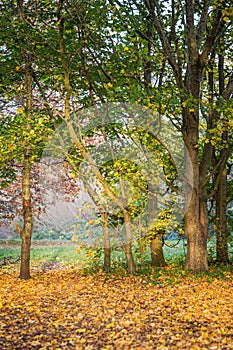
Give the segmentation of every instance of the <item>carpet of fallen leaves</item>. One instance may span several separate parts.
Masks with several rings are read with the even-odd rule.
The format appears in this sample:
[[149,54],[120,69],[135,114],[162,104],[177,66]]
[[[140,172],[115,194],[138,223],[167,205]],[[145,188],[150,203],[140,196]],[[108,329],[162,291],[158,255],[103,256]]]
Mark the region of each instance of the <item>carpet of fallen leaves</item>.
[[215,278],[209,283],[206,278],[185,277],[179,283],[163,287],[147,283],[142,276],[127,277],[117,276],[106,277],[103,273],[93,276],[80,274],[77,268],[68,268],[42,273],[34,273],[33,278],[28,281],[20,281],[17,275],[17,271],[12,270],[0,271],[0,349],[86,349],[202,349],[233,349],[233,281],[231,276],[223,280]]

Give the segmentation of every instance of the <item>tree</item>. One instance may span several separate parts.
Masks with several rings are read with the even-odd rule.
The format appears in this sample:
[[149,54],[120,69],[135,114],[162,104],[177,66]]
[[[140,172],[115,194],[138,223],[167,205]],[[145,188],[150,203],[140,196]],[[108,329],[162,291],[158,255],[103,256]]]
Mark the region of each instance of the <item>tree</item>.
[[[103,190],[108,197],[112,201],[121,208],[124,217],[126,236],[126,242],[124,246],[124,249],[127,260],[129,273],[135,273],[135,265],[131,249],[132,237],[130,217],[124,197],[121,197],[110,187],[99,169],[96,165],[94,160],[86,145],[76,132],[80,126],[75,124],[78,122],[71,118],[73,113],[75,115],[76,111],[73,107],[73,101],[79,101],[79,94],[76,93],[76,87],[73,87],[72,80],[72,76],[73,72],[71,66],[71,56],[67,54],[70,48],[67,38],[69,37],[69,31],[66,30],[67,26],[73,22],[67,22],[67,13],[69,10],[69,5],[62,1],[58,9],[59,42],[59,49],[60,59],[62,66],[63,77],[62,80],[62,86],[64,105],[64,122],[71,139],[75,147],[83,159],[88,163],[97,179],[101,185]],[[81,20],[77,25],[75,23],[75,30],[79,30],[83,28],[83,24]],[[76,45],[84,45],[83,38],[82,36],[76,43]],[[83,52],[81,49],[81,61],[83,61]],[[85,35],[85,31],[81,31],[82,35]],[[93,94],[92,87],[89,94]],[[80,58],[79,54],[78,58]]]
[[[1,171],[4,174],[14,174],[14,170],[11,164],[15,162],[20,163],[22,167],[22,202],[23,228],[18,226],[18,231],[21,237],[21,254],[20,279],[30,279],[30,251],[33,223],[31,189],[31,171],[32,163],[40,158],[41,151],[43,147],[46,136],[49,133],[51,124],[43,112],[43,107],[36,101],[34,93],[33,79],[35,60],[34,42],[35,36],[28,29],[28,23],[29,19],[28,14],[32,8],[30,2],[24,3],[24,0],[19,0],[17,4],[7,3],[9,12],[3,12],[1,22],[5,25],[10,28],[10,34],[4,33],[2,37],[1,54],[3,58],[3,73],[1,76],[2,83],[1,88],[1,93],[8,107],[3,113],[1,120],[1,138],[3,141],[3,149]],[[10,74],[13,70],[13,76]],[[12,176],[11,180],[15,180]]]
[[[216,173],[214,182],[216,207],[215,219],[216,231],[216,259],[218,262],[227,263],[229,262],[228,249],[228,238],[227,215],[227,160],[229,153],[227,149],[232,143],[232,138],[231,125],[232,121],[229,113],[232,109],[232,103],[229,101],[232,94],[232,88],[229,83],[226,89],[225,78],[227,75],[228,68],[224,58],[223,51],[228,49],[226,45],[222,49],[218,56],[218,69],[219,89],[218,98],[216,106],[218,116],[221,112],[222,114],[217,121],[218,125],[221,121],[221,131],[220,129],[221,140],[219,149],[215,145],[214,152],[214,158],[213,163],[215,164],[221,160],[226,159]],[[230,80],[232,80],[231,76]]]
[[[219,44],[220,39],[224,41],[224,32],[232,15],[232,6],[229,1],[225,1],[220,4],[205,1],[197,4],[191,0],[183,1],[181,6],[173,0],[170,6],[159,1],[147,0],[134,5],[143,17],[147,12],[147,19],[150,23],[152,36],[147,34],[146,30],[137,29],[137,33],[145,40],[153,46],[157,46],[162,54],[164,64],[168,64],[171,68],[170,73],[174,80],[170,78],[170,86],[177,98],[178,109],[172,112],[174,123],[181,127],[184,141],[190,157],[186,162],[186,176],[187,180],[186,193],[186,199],[189,203],[186,208],[185,221],[185,228],[188,244],[186,263],[186,268],[190,269],[195,273],[208,270],[207,255],[207,242],[208,226],[206,180],[212,159],[213,147],[210,143],[206,143],[202,151],[198,146],[199,141],[201,97],[203,93],[202,84],[211,54]],[[232,91],[232,73],[225,85],[225,91]],[[229,150],[226,150],[218,166],[226,161]],[[132,26],[136,29],[135,23],[137,15],[130,17]],[[214,125],[210,121],[207,125],[206,132],[210,132]],[[122,8],[122,4],[117,2],[118,6]],[[163,75],[164,83],[167,79]]]
[[[86,2],[61,0],[49,4],[46,0],[39,3],[18,1],[21,17],[11,30],[12,38],[16,32],[21,38],[20,45],[16,42],[17,51],[9,38],[7,45],[2,47],[5,66],[9,66],[24,77],[26,102],[23,117],[29,134],[25,133],[24,149],[29,150],[24,154],[25,176],[30,166],[29,157],[34,149],[32,138],[32,113],[34,109],[32,102],[32,87],[36,87],[38,96],[43,100],[43,109],[54,122],[55,127],[63,120],[79,153],[89,164],[108,198],[122,210],[129,239],[131,235],[131,217],[123,197],[113,189],[93,161],[92,155],[82,138],[76,136],[71,121],[79,109],[93,105],[98,110],[98,102],[113,101],[135,102],[153,109],[158,116],[169,118],[177,130],[177,136],[181,133],[186,147],[186,185],[185,230],[188,242],[186,266],[195,273],[208,270],[207,255],[207,242],[208,226],[207,199],[215,195],[217,199],[219,222],[225,222],[226,204],[226,183],[225,168],[232,146],[232,137],[229,129],[231,122],[224,111],[230,111],[233,86],[231,57],[229,41],[231,35],[232,3],[228,0],[224,0],[220,3],[205,1],[196,2],[189,0],[178,2],[174,0],[169,4],[163,1],[148,0],[121,2],[106,1],[97,2],[93,0]],[[134,270],[131,248],[129,244],[126,253],[130,271]],[[12,18],[15,18],[16,5],[9,0],[9,8]],[[208,193],[207,182],[214,177],[213,191]],[[30,181],[26,178],[24,195],[29,199],[26,189]],[[219,84],[219,95],[215,96],[216,85]],[[9,81],[4,77],[3,82],[9,87]],[[7,20],[9,25],[9,16],[4,15]],[[161,254],[161,241],[158,248]],[[217,133],[222,136],[217,140]],[[219,227],[218,232],[225,230]]]

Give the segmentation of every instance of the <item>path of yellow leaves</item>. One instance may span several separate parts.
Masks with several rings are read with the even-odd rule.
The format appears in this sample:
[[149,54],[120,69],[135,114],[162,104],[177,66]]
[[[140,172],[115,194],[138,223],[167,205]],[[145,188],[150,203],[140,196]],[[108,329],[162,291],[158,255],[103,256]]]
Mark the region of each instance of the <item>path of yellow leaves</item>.
[[231,278],[223,281],[215,279],[210,283],[203,279],[186,278],[180,284],[164,287],[145,284],[141,277],[112,277],[107,280],[105,275],[91,276],[81,276],[75,268],[66,270],[51,271],[38,275],[26,282],[19,280],[16,272],[0,272],[0,349],[27,349],[104,349],[178,349],[233,349],[233,282]]

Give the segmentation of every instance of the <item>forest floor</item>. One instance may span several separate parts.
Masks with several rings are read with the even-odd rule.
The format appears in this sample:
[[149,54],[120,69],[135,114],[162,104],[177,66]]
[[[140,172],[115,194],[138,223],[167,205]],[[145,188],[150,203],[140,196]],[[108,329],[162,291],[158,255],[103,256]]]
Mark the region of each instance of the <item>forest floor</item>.
[[27,281],[21,281],[18,277],[18,271],[13,267],[0,269],[0,350],[60,349],[130,349],[177,349],[233,349],[233,276],[231,271],[225,272],[223,277],[191,276],[186,274],[172,280],[170,284],[163,283],[163,279],[167,278],[166,274],[157,274],[157,285],[145,275],[131,277],[119,275],[108,275],[101,271],[93,275],[84,275],[77,266],[62,266],[64,267],[43,272],[34,270],[31,279]]

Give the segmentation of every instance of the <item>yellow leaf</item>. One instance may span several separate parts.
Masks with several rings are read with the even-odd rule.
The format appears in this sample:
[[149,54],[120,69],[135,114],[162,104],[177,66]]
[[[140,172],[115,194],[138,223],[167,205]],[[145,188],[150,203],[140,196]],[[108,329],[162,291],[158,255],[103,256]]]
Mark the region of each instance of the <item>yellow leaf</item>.
[[106,329],[107,329],[111,328],[115,326],[115,324],[116,323],[112,322],[106,325]]
[[192,314],[186,313],[184,316],[184,320],[187,321],[191,321],[192,319]]

